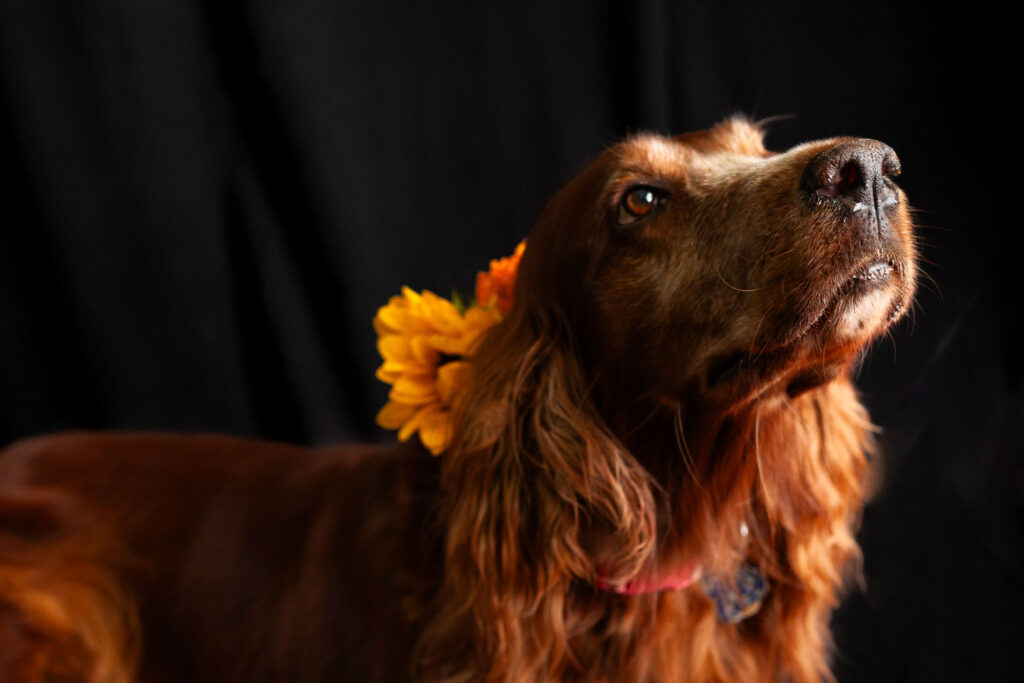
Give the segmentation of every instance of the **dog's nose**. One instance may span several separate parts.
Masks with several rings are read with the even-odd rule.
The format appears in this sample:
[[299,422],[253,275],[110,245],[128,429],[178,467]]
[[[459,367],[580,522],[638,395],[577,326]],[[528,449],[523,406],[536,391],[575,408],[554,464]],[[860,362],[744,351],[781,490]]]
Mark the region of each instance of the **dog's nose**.
[[876,222],[881,230],[887,211],[898,204],[899,196],[892,179],[900,174],[901,168],[899,159],[891,147],[875,140],[859,138],[844,140],[817,155],[808,165],[802,175],[801,186],[808,193],[840,202],[853,214],[860,214],[866,219],[878,218]]

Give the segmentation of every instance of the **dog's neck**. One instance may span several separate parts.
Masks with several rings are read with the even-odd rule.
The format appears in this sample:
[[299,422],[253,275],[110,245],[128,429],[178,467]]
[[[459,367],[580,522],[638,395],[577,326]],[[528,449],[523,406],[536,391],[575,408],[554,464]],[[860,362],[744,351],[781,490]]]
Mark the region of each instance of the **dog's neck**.
[[779,561],[772,541],[778,532],[779,511],[766,501],[776,477],[788,482],[798,481],[801,463],[817,454],[804,452],[820,440],[823,423],[817,417],[818,389],[794,398],[783,395],[754,402],[737,411],[725,413],[662,400],[659,404],[636,402],[632,414],[617,416],[614,430],[624,445],[651,475],[658,490],[658,541],[648,575],[638,578],[634,587],[649,588],[687,587],[699,573],[730,575],[745,563],[771,567]]

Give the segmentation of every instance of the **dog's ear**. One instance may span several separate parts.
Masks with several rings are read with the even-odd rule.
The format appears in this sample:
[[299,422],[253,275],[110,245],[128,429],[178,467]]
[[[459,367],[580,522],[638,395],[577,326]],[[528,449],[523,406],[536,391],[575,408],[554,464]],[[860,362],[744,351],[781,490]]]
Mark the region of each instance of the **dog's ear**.
[[874,452],[873,428],[846,375],[789,400],[783,409],[758,414],[747,429],[756,459],[758,476],[751,501],[768,522],[759,530],[751,529],[749,552],[768,575],[772,586],[761,613],[747,624],[748,634],[758,634],[755,641],[776,646],[782,650],[761,652],[764,662],[780,656],[784,662],[775,667],[788,668],[795,680],[832,680],[825,655],[832,647],[829,625],[833,607],[838,603],[844,580],[859,578],[860,553],[854,534],[861,503],[861,486],[867,460],[864,454]]
[[460,399],[455,440],[443,459],[443,481],[449,506],[444,515],[448,530],[442,608],[451,612],[437,617],[424,652],[445,652],[443,661],[451,662],[453,651],[465,647],[468,627],[478,651],[461,653],[468,669],[497,678],[532,679],[566,655],[568,644],[563,601],[572,581],[595,581],[595,560],[587,541],[588,531],[599,531],[601,561],[616,570],[611,579],[635,577],[654,549],[655,513],[649,474],[612,436],[587,398],[587,384],[562,322],[554,319],[551,311],[516,305],[508,317],[488,335],[475,355],[472,382]]

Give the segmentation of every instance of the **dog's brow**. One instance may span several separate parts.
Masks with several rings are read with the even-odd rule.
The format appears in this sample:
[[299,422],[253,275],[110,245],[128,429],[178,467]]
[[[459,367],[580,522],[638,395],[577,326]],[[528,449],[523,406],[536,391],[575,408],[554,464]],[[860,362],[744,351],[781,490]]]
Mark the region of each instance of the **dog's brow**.
[[656,137],[645,140],[643,144],[645,155],[647,162],[657,167],[674,165],[679,163],[680,159],[680,146],[674,142],[661,138]]
[[690,150],[668,139],[653,135],[633,137],[615,149],[613,165],[605,189],[613,191],[631,183],[650,181],[666,182],[687,176],[687,168],[690,162]]
[[651,134],[635,136],[627,141],[623,146],[620,158],[625,161],[629,160],[635,163],[643,164],[651,169],[676,166],[685,160],[685,147],[670,139]]

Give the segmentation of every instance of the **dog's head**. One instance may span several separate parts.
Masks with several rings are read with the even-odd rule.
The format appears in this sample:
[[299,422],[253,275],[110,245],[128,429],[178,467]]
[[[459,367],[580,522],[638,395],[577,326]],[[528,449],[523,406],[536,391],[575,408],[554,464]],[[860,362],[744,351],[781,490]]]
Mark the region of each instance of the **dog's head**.
[[[766,151],[757,125],[734,119],[709,130],[673,138],[639,134],[608,150],[550,201],[532,232],[517,276],[514,307],[474,351],[472,380],[459,401],[453,446],[444,457],[442,479],[448,493],[445,592],[454,608],[437,619],[429,647],[457,653],[467,661],[461,672],[490,671],[491,678],[553,679],[580,665],[578,679],[597,679],[611,637],[593,636],[598,623],[636,624],[654,614],[671,632],[671,654],[657,653],[659,638],[639,639],[612,656],[641,663],[680,657],[690,664],[665,679],[705,678],[714,669],[725,680],[749,680],[761,669],[798,680],[818,680],[826,675],[827,623],[843,573],[858,552],[852,533],[872,428],[845,372],[861,349],[907,310],[915,285],[915,253],[907,202],[893,179],[900,171],[896,154],[881,142],[847,137],[808,143],[777,155]],[[675,602],[608,601],[591,587],[668,586],[680,576],[692,581],[694,568],[728,577],[749,561],[773,581],[768,605],[741,629],[714,625],[708,602],[688,589]],[[478,633],[478,648],[466,653],[462,630]]]
[[630,395],[732,408],[775,392],[795,395],[829,381],[855,358],[859,350],[906,312],[915,287],[915,249],[907,200],[895,182],[901,165],[893,149],[878,141],[845,137],[807,143],[780,154],[766,151],[759,126],[734,118],[711,129],[672,138],[639,134],[609,149],[550,202],[530,236],[517,294],[522,306],[549,309],[566,320],[589,370]]

